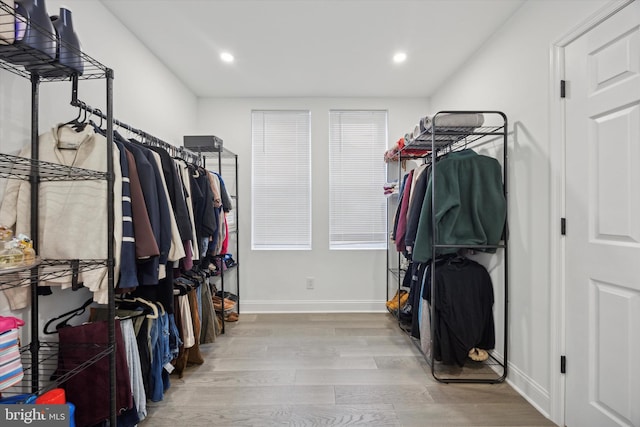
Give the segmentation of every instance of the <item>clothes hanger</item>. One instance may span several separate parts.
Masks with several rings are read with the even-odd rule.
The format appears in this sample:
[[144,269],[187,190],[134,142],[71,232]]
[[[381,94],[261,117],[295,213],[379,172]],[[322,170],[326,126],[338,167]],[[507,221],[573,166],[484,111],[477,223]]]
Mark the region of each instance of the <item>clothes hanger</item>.
[[158,311],[158,307],[156,304],[139,297],[135,297],[134,300],[143,304],[147,306],[152,310],[152,314],[147,314],[146,318],[153,319],[157,319],[159,315]]
[[468,143],[468,138],[466,135],[464,138],[464,144],[462,149],[465,150],[467,149]]
[[71,125],[72,126],[80,123],[80,119],[82,115],[83,110],[83,106],[87,105],[83,101],[79,101],[79,105],[77,105],[78,109],[78,116],[73,119],[63,124],[63,126]]
[[447,259],[447,263],[450,265],[463,265],[467,263],[469,259],[466,255],[470,252],[466,249],[461,249],[454,254],[448,254],[449,258]]
[[[132,314],[128,316],[117,317],[121,320],[134,319],[144,316],[148,319],[158,319],[157,314],[152,315],[147,312],[143,310],[140,314]],[[150,303],[149,309],[153,310],[155,308],[157,313],[158,312],[163,316],[165,312],[164,307],[160,301],[155,303]],[[139,300],[137,301],[144,301],[148,303],[149,301],[145,300],[141,298],[135,298],[131,301]],[[158,306],[160,308],[158,311]]]
[[[43,329],[43,333],[48,335],[57,333],[59,329],[68,326],[67,322],[74,317],[82,315],[86,310],[87,307],[93,302],[93,298],[89,298],[88,300],[83,303],[80,307],[60,315],[49,320],[45,325]],[[55,331],[49,331],[48,329],[49,325],[55,321],[62,319],[55,327]]]
[[88,121],[89,116],[90,118],[88,107],[83,101],[82,106],[83,104],[83,110],[84,114],[81,121],[72,125],[73,128],[78,132],[80,132],[84,130]]
[[[91,124],[94,128],[102,130],[103,121],[103,117],[102,112],[100,109],[96,109],[95,112],[96,113],[95,115],[99,117],[100,121],[99,124],[96,124],[93,120],[89,120],[89,124]],[[94,116],[93,115],[93,111],[91,115],[90,117]]]
[[165,314],[165,310],[163,305],[160,301],[156,302],[157,305],[160,309],[160,314],[163,315]]
[[141,317],[148,317],[150,314],[148,310],[151,310],[146,308],[139,312],[139,314],[133,314],[125,316],[117,316],[117,319],[121,320],[134,319]]
[[116,302],[140,303],[150,309],[151,313],[146,314],[146,317],[150,319],[158,319],[158,309],[157,305],[151,302],[139,297],[135,297],[130,299],[126,298],[117,298]]

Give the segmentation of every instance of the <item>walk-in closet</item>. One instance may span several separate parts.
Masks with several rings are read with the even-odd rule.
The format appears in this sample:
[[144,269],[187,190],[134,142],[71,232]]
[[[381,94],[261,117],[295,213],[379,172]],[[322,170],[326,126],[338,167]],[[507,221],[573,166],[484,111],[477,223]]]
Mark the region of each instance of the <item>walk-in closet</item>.
[[634,356],[640,349],[640,308],[637,166],[640,140],[640,0],[342,0],[338,1],[224,0],[0,0],[0,426],[60,427],[331,426],[503,426],[640,427],[640,372]]

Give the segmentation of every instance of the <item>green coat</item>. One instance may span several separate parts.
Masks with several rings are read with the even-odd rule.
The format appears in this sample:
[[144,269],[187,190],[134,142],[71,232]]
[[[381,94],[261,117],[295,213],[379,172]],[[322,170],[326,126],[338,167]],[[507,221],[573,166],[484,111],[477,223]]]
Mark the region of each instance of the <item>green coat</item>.
[[[451,153],[437,163],[435,168],[436,244],[497,245],[501,239],[506,217],[506,202],[503,191],[502,167],[495,158],[477,154],[473,150],[468,149]],[[421,211],[413,253],[413,261],[426,262],[432,258],[432,208],[433,176],[429,180]],[[458,248],[439,248],[436,254],[455,253]]]

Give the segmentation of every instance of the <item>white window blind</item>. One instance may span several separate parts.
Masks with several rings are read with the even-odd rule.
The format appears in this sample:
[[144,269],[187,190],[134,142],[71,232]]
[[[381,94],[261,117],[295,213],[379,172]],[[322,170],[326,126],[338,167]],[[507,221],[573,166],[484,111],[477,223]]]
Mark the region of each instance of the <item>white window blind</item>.
[[311,249],[311,172],[310,139],[310,111],[284,111],[268,110],[266,111],[252,111],[252,250],[287,250],[296,249],[307,250]]
[[372,111],[330,110],[330,249],[386,249],[386,200],[382,191],[386,176],[386,167],[382,157],[387,147],[387,111]]

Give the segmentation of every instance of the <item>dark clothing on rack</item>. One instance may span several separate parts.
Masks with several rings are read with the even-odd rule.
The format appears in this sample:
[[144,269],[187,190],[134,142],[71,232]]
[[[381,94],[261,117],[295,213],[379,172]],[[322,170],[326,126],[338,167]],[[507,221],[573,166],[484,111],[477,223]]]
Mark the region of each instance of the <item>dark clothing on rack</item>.
[[404,198],[404,190],[407,179],[409,174],[405,174],[402,179],[402,183],[401,183],[399,191],[398,204],[395,214],[394,218],[392,234],[391,235],[391,239],[395,241],[397,236],[397,230],[399,222],[400,216],[401,205]]
[[[171,362],[175,369],[174,373],[178,375],[178,378],[182,378],[184,370],[186,367],[188,354],[186,353],[187,349],[184,348],[184,342],[180,342],[178,354]],[[178,331],[183,331],[183,327],[182,322],[186,319],[183,319],[181,310],[177,309],[174,312],[174,318],[176,327]],[[179,307],[178,295],[174,295],[174,306]],[[181,335],[181,340],[184,341],[183,337]]]
[[166,265],[166,276],[158,281],[155,286],[138,287],[132,294],[133,296],[140,297],[146,300],[154,302],[160,302],[168,313],[170,314],[174,313],[173,282],[174,272],[173,263],[169,261]]
[[152,166],[154,171],[154,176],[157,190],[159,211],[160,215],[160,239],[159,243],[160,255],[159,260],[161,266],[167,262],[172,240],[170,211],[171,207],[170,203],[165,192],[160,170],[153,152],[146,147],[141,147],[145,155]]
[[424,198],[426,193],[427,183],[431,174],[431,166],[427,166],[426,168],[418,177],[415,184],[412,188],[413,198],[408,208],[407,219],[407,224],[405,234],[405,247],[413,247],[415,243],[419,219],[421,214]]
[[402,253],[406,252],[405,238],[407,225],[407,217],[409,202],[412,190],[412,183],[414,174],[414,170],[411,170],[406,177],[402,198],[400,201],[398,212],[399,212],[396,225],[395,242],[397,250]]
[[159,147],[150,146],[149,149],[154,151],[160,155],[162,166],[162,170],[165,180],[174,214],[180,235],[181,241],[192,240],[191,222],[184,196],[183,186],[182,182],[177,173],[174,162],[167,151]]
[[136,288],[139,284],[137,276],[136,261],[135,240],[133,222],[130,181],[130,174],[129,163],[124,145],[114,139],[114,143],[118,147],[120,154],[120,165],[122,173],[122,212],[123,216],[121,249],[120,260],[120,273],[117,282],[117,287],[121,289],[129,289]]
[[467,360],[469,351],[474,347],[487,350],[495,348],[495,334],[492,308],[494,301],[493,286],[487,270],[480,264],[467,258],[459,257],[451,257],[440,266],[436,266],[435,277],[435,310],[433,319],[434,325],[434,358],[446,364],[456,364],[462,367]]
[[410,296],[408,302],[412,306],[411,319],[411,336],[417,339],[420,339],[420,333],[419,310],[422,298],[420,291],[422,287],[422,283],[424,279],[425,274],[427,274],[427,268],[428,264],[412,262],[411,265],[411,271]]
[[229,213],[232,209],[232,202],[229,194],[227,190],[223,179],[219,173],[214,172],[214,174],[218,179],[220,183],[220,189],[222,205],[224,212]]
[[154,235],[146,205],[145,199],[137,169],[137,166],[133,154],[125,148],[129,167],[132,213],[134,233],[136,237],[136,257],[144,262],[150,257],[159,257],[159,249]]
[[152,257],[145,261],[139,259],[138,268],[139,281],[141,285],[156,285],[158,282],[159,268],[161,257],[166,262],[170,245],[170,230],[168,238],[166,235],[166,227],[162,227],[162,222],[159,193],[155,174],[154,161],[153,165],[146,156],[143,148],[131,142],[123,144],[134,156],[148,214],[154,237],[160,253],[160,257]]
[[197,298],[197,289],[194,288],[187,294],[189,299],[189,304],[191,312],[191,316],[195,340],[195,344],[188,349],[187,362],[189,364],[197,364],[199,365],[205,363],[199,347],[201,330],[201,317],[199,313],[199,308]]
[[217,229],[217,215],[213,200],[213,192],[210,186],[206,171],[202,169],[196,168],[192,172],[192,195],[194,206],[194,214],[196,225],[196,229],[199,246],[203,239],[207,239],[215,233]]
[[150,329],[149,331],[150,320],[145,317],[136,336],[136,338],[140,359],[141,369],[143,382],[146,396],[151,396],[152,391],[151,366]]

